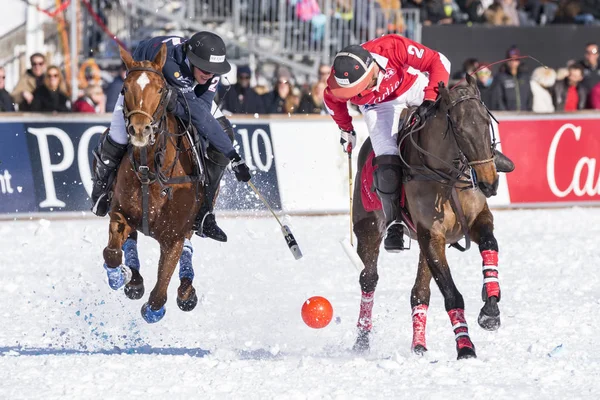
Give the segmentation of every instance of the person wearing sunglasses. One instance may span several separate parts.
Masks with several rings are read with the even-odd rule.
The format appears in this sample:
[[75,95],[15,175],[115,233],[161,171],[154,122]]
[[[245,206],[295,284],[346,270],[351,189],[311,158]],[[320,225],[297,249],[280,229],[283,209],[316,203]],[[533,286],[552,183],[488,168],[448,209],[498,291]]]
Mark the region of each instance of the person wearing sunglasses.
[[31,68],[26,71],[20,78],[11,95],[14,101],[19,107],[19,111],[30,111],[30,106],[33,100],[33,93],[35,89],[43,85],[44,81],[44,75],[46,71],[46,58],[40,53],[34,53],[30,58]]
[[13,102],[12,98],[8,92],[5,88],[6,77],[6,73],[4,67],[0,67],[0,112],[10,112],[15,111]]
[[[234,132],[231,124],[215,105],[214,98],[221,75],[228,73],[232,67],[226,59],[226,47],[222,38],[211,32],[204,31],[194,34],[189,40],[175,36],[159,36],[140,42],[133,54],[134,61],[152,61],[160,50],[163,43],[167,45],[167,59],[162,70],[165,80],[174,90],[167,105],[166,111],[191,122],[208,143],[206,162],[207,184],[205,188],[205,198],[195,222],[194,229],[197,235],[223,242],[227,242],[227,236],[217,224],[213,211],[213,203],[225,169],[230,163],[237,179],[247,183],[251,178],[250,170],[233,146]],[[122,158],[126,152],[128,140],[123,113],[123,95],[120,95],[114,109],[109,133],[94,151],[95,158],[100,159],[94,172],[92,195],[92,213],[103,217],[109,211],[110,201],[108,182],[116,172]],[[197,147],[205,147],[201,140]]]
[[56,66],[53,65],[48,68],[44,78],[43,85],[39,86],[33,93],[33,99],[30,106],[30,111],[39,112],[70,112],[70,99],[61,87],[65,86],[63,78],[60,69]]

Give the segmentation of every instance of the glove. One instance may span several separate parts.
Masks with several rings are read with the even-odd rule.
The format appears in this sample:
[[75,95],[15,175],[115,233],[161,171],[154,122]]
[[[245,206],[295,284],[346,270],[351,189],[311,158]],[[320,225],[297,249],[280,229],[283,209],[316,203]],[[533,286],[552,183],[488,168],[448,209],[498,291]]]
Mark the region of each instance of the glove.
[[344,152],[349,153],[347,152],[352,152],[356,144],[356,134],[354,130],[348,131],[341,129],[340,130],[340,144],[342,145]]
[[168,102],[166,106],[166,109],[167,113],[172,113],[176,110],[178,101],[178,94],[176,89],[170,88],[169,87],[170,93],[170,97]]
[[417,108],[416,112],[421,122],[427,120],[430,116],[434,114],[435,110],[434,106],[435,102],[431,100],[426,100],[422,102],[422,104]]
[[239,156],[236,152],[231,158],[231,165],[236,177],[240,181],[246,182],[250,181],[251,177],[250,171],[244,160]]

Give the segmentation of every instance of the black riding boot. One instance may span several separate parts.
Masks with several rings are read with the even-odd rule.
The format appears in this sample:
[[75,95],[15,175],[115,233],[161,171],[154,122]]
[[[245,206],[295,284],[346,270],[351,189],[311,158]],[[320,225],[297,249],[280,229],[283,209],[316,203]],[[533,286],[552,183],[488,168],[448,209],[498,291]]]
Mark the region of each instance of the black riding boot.
[[387,252],[398,252],[404,250],[404,228],[401,224],[400,215],[400,187],[402,174],[401,162],[399,156],[387,155],[383,155],[375,158],[375,165],[379,166],[375,172],[374,180],[376,191],[382,203],[384,213],[386,220],[387,231],[384,241],[384,247]]
[[111,197],[110,193],[111,185],[116,175],[116,171],[123,157],[127,150],[127,145],[122,145],[114,142],[107,133],[101,139],[96,149],[93,150],[93,155],[96,161],[93,173],[93,185],[91,197],[92,201],[92,206],[91,211],[98,216],[104,216],[109,212]]
[[226,167],[214,162],[210,158],[206,158],[206,170],[208,182],[205,187],[205,196],[204,201],[196,218],[194,225],[194,229],[197,235],[203,237],[207,237],[222,242],[227,242],[227,236],[223,230],[217,225],[213,210],[213,205],[220,182]]
[[497,172],[503,172],[507,173],[512,172],[515,168],[515,166],[513,162],[505,155],[499,151],[495,149],[495,155],[494,160]]

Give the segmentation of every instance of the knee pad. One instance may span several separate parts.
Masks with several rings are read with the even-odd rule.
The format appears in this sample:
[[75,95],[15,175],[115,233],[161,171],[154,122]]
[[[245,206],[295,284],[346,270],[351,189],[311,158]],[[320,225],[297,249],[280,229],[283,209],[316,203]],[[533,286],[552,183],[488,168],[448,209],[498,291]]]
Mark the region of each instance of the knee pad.
[[387,194],[395,194],[399,190],[402,178],[402,169],[399,157],[395,156],[380,156],[375,159],[375,165],[378,165],[378,169],[375,171],[374,180],[375,187],[380,193]]

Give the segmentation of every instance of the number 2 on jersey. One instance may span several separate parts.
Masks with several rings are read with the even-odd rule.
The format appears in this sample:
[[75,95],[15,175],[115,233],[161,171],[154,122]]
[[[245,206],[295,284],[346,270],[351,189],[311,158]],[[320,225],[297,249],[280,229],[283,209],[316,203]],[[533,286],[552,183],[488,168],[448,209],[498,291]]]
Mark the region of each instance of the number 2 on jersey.
[[424,49],[420,49],[413,45],[409,45],[407,49],[408,54],[414,55],[418,58],[422,58],[422,57],[424,53]]

